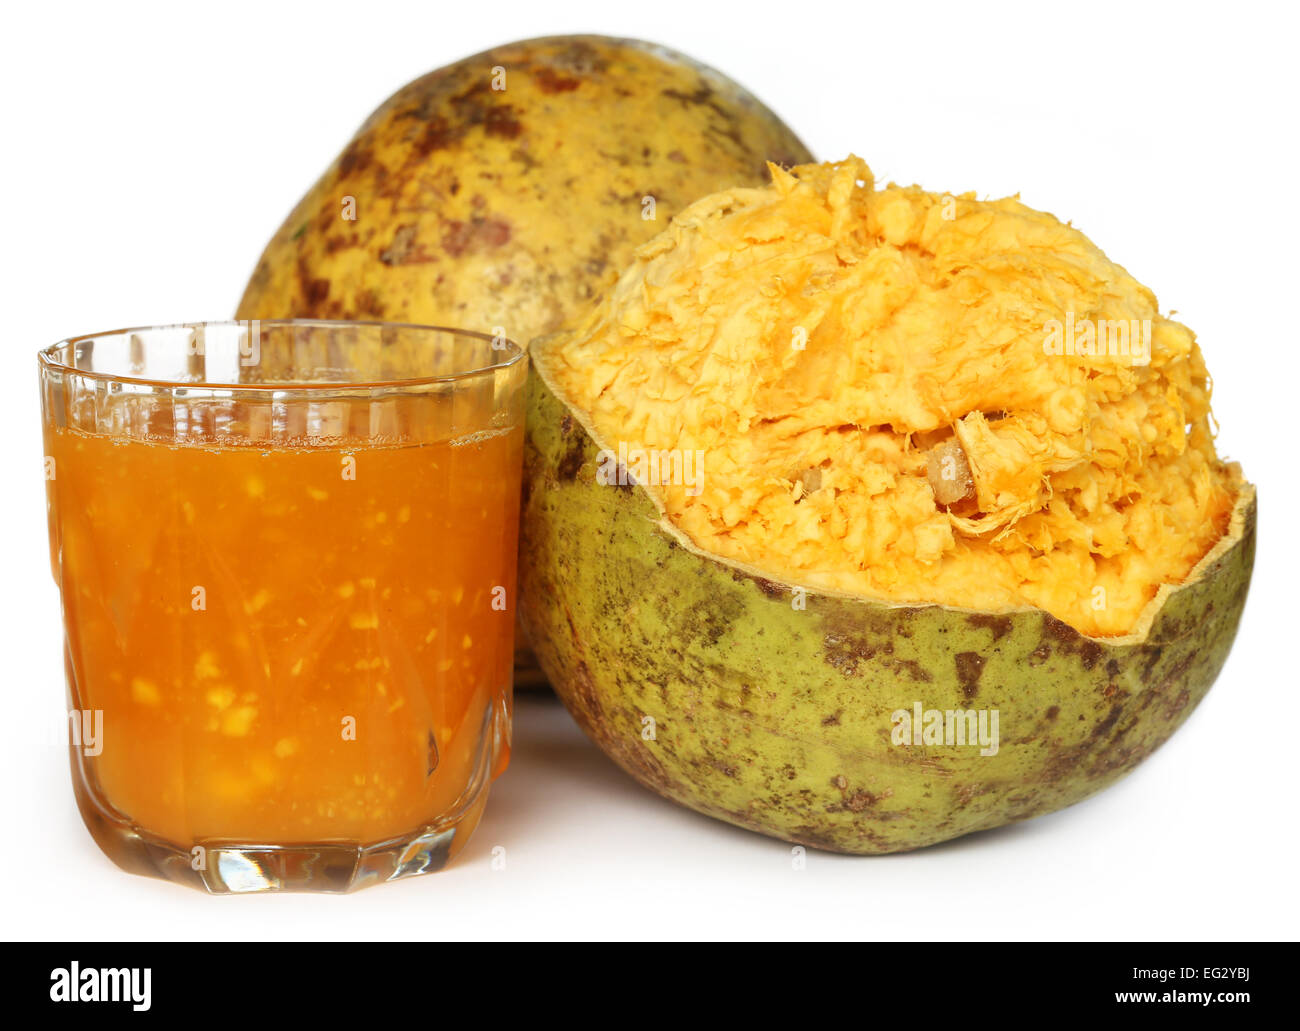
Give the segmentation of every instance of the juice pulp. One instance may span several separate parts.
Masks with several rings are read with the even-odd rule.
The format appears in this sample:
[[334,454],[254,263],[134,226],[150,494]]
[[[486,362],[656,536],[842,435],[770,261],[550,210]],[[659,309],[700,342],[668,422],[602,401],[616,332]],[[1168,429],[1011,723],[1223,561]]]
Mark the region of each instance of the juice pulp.
[[518,427],[458,440],[387,446],[209,446],[49,429],[46,448],[56,474],[48,484],[74,707],[103,712],[103,751],[82,760],[92,792],[146,832],[179,845],[202,839],[285,844],[329,840],[371,843],[410,833],[463,805],[485,762],[505,768],[513,641],[520,433]]

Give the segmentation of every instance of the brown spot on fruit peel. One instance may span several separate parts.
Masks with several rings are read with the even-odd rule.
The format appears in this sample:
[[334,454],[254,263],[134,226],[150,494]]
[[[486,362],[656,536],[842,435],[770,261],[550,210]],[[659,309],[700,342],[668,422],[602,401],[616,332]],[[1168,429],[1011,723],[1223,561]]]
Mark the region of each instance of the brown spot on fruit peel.
[[307,316],[320,316],[325,314],[324,307],[330,295],[330,280],[312,276],[308,265],[300,260],[296,266],[297,284],[301,294],[303,309],[300,314]]
[[345,177],[365,171],[373,160],[373,156],[370,151],[359,145],[358,141],[354,139],[345,149],[339,159],[339,175]]
[[[463,133],[451,126],[446,118],[436,117],[427,121],[412,141],[408,163],[422,162],[438,151],[449,148],[460,140]],[[341,170],[340,174],[344,175],[349,174]]]
[[1091,671],[1103,654],[1103,646],[1096,640],[1086,636],[1062,621],[1044,613],[1044,645],[1048,644],[1048,638],[1055,642],[1057,651],[1076,655],[1086,671]]
[[550,68],[543,67],[535,69],[532,73],[534,79],[540,91],[546,94],[552,94],[570,92],[577,89],[582,83],[579,78],[561,74]]
[[663,95],[679,102],[684,106],[701,105],[710,104],[713,96],[713,91],[706,83],[700,83],[696,89],[688,93],[678,89],[666,89],[662,91]]
[[562,482],[571,482],[575,480],[585,460],[585,451],[582,440],[576,440],[572,446],[566,450],[556,468],[556,476]]
[[330,281],[326,279],[316,278],[304,281],[304,298],[308,310],[313,313],[323,313],[322,310],[328,299],[330,288]]
[[854,675],[857,671],[859,662],[871,659],[876,654],[876,648],[859,639],[846,638],[838,634],[833,633],[827,635],[824,640],[824,659],[828,665],[846,675]]
[[518,138],[523,133],[523,126],[515,114],[515,109],[510,105],[501,105],[489,109],[484,116],[484,129],[488,135],[510,140]]
[[985,656],[977,652],[968,651],[958,653],[955,657],[955,667],[957,679],[963,698],[970,701],[977,695],[979,688],[979,683],[986,661]]
[[511,226],[501,219],[475,218],[468,221],[451,221],[446,224],[441,243],[443,250],[453,258],[460,258],[468,254],[497,249],[508,244],[511,238]]
[[993,641],[995,643],[1012,630],[1012,622],[1009,617],[994,614],[976,613],[968,616],[967,621],[971,626],[988,630],[992,633]]
[[[586,39],[579,37],[568,37],[573,41],[555,51],[552,62],[557,66],[577,75],[585,76],[604,73],[609,70],[609,61],[608,50],[598,44],[611,42],[603,37],[593,37]],[[549,41],[538,41],[544,43]]]
[[397,227],[389,244],[379,253],[379,260],[388,266],[406,264],[413,254],[418,252],[416,244],[417,226],[410,224],[404,224]]
[[1090,736],[1095,739],[1104,738],[1110,731],[1123,713],[1124,709],[1122,704],[1117,704],[1112,706],[1107,714],[1093,729]]

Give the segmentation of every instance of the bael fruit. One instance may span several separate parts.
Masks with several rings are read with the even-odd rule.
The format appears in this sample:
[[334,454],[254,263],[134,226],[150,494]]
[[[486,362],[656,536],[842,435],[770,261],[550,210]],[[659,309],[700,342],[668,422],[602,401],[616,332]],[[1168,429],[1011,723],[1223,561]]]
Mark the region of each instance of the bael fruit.
[[855,160],[774,173],[770,187],[729,190],[696,202],[640,251],[615,288],[580,326],[533,343],[520,569],[523,619],[550,681],[588,735],[642,784],[697,811],[786,840],[854,854],[902,851],[1049,812],[1081,800],[1131,771],[1187,718],[1223,666],[1244,606],[1255,550],[1255,490],[1213,450],[1207,374],[1191,331],[1159,315],[1154,296],[1073,228],[1009,199],[989,202],[873,183],[867,166]]
[[238,307],[237,318],[318,317],[450,325],[503,334],[522,343],[567,325],[674,213],[699,197],[734,184],[762,184],[768,160],[788,166],[812,160],[805,146],[771,111],[737,83],[681,54],[643,41],[594,36],[561,36],[508,43],[439,69],[402,88],[374,112],[267,244]]
[[505,44],[436,70],[400,89],[371,115],[328,170],[300,201],[268,244],[239,303],[238,318],[319,317],[453,324],[482,331],[498,325],[521,343],[566,325],[676,212],[701,196],[734,184],[762,184],[768,161],[791,166],[811,159],[804,145],[775,115],[738,84],[681,54],[647,42],[596,36],[560,36]]

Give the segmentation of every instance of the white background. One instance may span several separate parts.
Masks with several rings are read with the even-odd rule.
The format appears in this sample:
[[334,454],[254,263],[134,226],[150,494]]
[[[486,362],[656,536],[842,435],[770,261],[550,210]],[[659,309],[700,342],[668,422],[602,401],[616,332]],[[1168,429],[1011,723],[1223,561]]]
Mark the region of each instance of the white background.
[[[0,364],[11,399],[0,408],[4,444],[3,719],[0,723],[0,924],[6,937],[199,939],[549,937],[1272,938],[1296,935],[1297,771],[1300,730],[1296,669],[1298,447],[1296,105],[1295,16],[1287,4],[1052,5],[829,3],[710,5],[702,3],[366,3],[285,5],[228,1],[218,5],[10,5],[5,15],[0,271],[4,324]],[[990,196],[1013,193],[1078,225],[1197,331],[1214,378],[1221,447],[1261,488],[1257,574],[1237,644],[1218,684],[1176,737],[1128,779],[1093,800],[1049,817],[912,854],[867,859],[809,853],[806,870],[792,870],[790,847],[695,815],[643,791],[587,743],[555,701],[521,700],[513,767],[494,789],[485,820],[458,863],[440,874],[340,897],[214,897],[119,872],[92,844],[75,811],[64,748],[52,743],[64,706],[59,605],[48,571],[34,352],[67,335],[134,325],[229,317],[265,240],[371,110],[401,84],[435,67],[511,39],[581,30],[653,38],[709,62],[750,87],[790,123],[820,158],[861,154],[880,178]],[[507,849],[504,871],[489,864],[496,845]]]

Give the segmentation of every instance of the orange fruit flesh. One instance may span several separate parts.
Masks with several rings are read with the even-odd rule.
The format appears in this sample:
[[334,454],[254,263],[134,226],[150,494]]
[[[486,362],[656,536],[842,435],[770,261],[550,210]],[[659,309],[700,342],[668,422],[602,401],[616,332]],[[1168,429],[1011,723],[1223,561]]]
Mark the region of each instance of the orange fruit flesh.
[[[1215,453],[1206,365],[1191,329],[1160,314],[1155,295],[1075,228],[1012,198],[990,201],[875,183],[868,166],[851,157],[841,163],[772,170],[770,187],[727,191],[697,200],[647,245],[582,324],[531,349],[564,400],[587,417],[599,440],[658,501],[666,517],[701,550],[745,563],[782,582],[897,603],[934,603],[983,611],[1037,607],[1093,637],[1129,635],[1163,584],[1179,584],[1226,531],[1241,483],[1240,469]],[[961,490],[947,494],[943,458]]]

